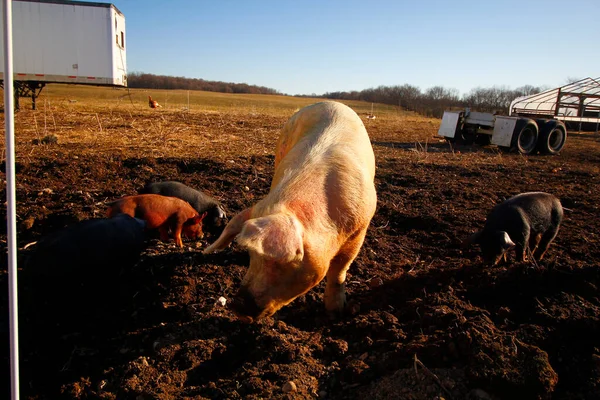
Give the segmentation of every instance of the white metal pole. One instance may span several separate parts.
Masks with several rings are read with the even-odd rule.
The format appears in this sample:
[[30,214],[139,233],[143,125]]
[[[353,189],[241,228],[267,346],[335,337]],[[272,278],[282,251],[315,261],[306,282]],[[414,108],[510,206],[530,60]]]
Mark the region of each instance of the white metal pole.
[[14,100],[12,32],[12,0],[3,0],[4,32],[4,106],[5,128],[6,156],[7,230],[9,294],[10,336],[11,382],[11,399],[19,400],[19,362],[18,339],[18,309],[17,294],[16,231],[16,206],[15,183],[14,154]]

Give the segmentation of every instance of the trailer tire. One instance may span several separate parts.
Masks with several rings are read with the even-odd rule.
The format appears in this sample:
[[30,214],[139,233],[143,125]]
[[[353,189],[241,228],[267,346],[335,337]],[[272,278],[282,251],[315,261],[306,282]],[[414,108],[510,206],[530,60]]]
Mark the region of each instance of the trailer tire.
[[538,136],[538,127],[534,120],[525,118],[522,118],[517,121],[511,143],[511,150],[517,151],[518,153],[528,155],[534,152],[537,148]]
[[557,155],[561,151],[565,144],[567,136],[567,130],[565,126],[561,121],[553,120],[547,120],[542,122],[538,120],[538,124],[540,127],[540,131],[538,141],[538,150],[543,154]]

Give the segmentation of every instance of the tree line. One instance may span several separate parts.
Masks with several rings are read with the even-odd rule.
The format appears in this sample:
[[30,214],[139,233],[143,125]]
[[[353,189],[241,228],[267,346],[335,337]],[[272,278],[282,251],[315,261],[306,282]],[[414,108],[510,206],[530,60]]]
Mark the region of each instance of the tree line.
[[442,117],[444,110],[469,107],[475,110],[483,112],[494,112],[507,115],[510,104],[517,97],[539,93],[548,89],[529,85],[523,86],[512,90],[505,87],[476,88],[460,97],[457,89],[435,86],[422,91],[416,86],[405,84],[393,86],[381,86],[360,91],[340,92],[326,92],[322,97],[330,99],[347,100],[358,100],[377,103],[396,105],[404,109],[432,117]]
[[177,89],[190,90],[196,90],[227,93],[264,94],[280,94],[277,90],[262,86],[251,85],[244,83],[236,83],[216,81],[211,81],[195,78],[177,77],[138,72],[130,72],[127,78],[129,87],[134,88],[159,89],[168,89],[173,90]]
[[[422,91],[419,87],[408,84],[391,86],[381,86],[358,91],[349,91],[329,92],[319,96],[313,95],[309,96],[337,100],[355,100],[393,105],[431,117],[442,117],[444,110],[469,107],[475,110],[483,112],[493,112],[506,115],[511,102],[517,97],[539,93],[548,88],[526,85],[513,90],[505,87],[475,88],[461,97],[457,89],[434,86]],[[228,93],[267,94],[282,94],[276,90],[263,86],[217,81],[212,81],[196,78],[177,77],[138,72],[133,72],[128,75],[128,86],[133,88],[198,90],[205,91]]]

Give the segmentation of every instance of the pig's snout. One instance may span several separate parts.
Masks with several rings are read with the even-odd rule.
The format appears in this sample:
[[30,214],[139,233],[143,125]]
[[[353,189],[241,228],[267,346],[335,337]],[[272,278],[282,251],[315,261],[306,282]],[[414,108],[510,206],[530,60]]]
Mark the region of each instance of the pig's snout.
[[254,298],[248,290],[243,286],[238,292],[234,298],[232,302],[230,307],[240,320],[247,323],[253,323],[260,314],[262,310],[258,306]]

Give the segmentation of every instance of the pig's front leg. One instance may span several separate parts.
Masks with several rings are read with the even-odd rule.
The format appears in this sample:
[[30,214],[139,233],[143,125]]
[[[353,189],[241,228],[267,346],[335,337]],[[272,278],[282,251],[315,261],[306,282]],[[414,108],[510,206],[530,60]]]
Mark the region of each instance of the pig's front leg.
[[329,315],[333,317],[340,315],[343,311],[346,303],[345,286],[346,273],[351,264],[358,254],[363,243],[366,233],[366,229],[349,239],[342,247],[336,256],[331,260],[327,276],[324,300],[326,309]]

